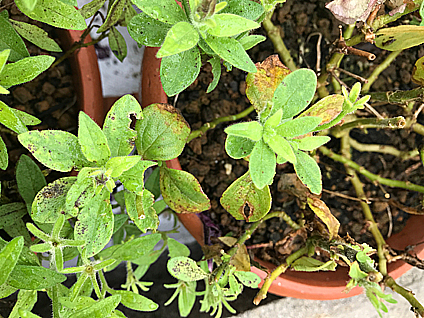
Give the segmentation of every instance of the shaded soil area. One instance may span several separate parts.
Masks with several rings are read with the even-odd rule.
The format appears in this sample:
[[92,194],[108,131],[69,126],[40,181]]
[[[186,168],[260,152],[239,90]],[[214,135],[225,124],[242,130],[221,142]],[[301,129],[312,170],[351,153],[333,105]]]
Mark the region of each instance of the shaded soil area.
[[[204,191],[211,200],[212,208],[204,213],[218,225],[222,236],[230,232],[238,236],[248,225],[243,221],[237,221],[223,209],[219,201],[222,194],[231,183],[246,172],[248,168],[248,161],[231,159],[225,152],[224,146],[226,137],[223,129],[231,123],[224,123],[209,131],[201,137],[191,141],[179,158],[183,169],[195,175],[199,180]],[[317,72],[317,48],[319,44],[321,59],[320,69],[323,69],[329,58],[333,43],[339,36],[339,22],[333,18],[330,11],[325,8],[325,1],[296,1],[288,0],[283,6],[275,11],[272,21],[278,26],[285,43],[298,66],[311,68]],[[200,76],[193,85],[179,95],[176,105],[194,130],[218,117],[237,114],[251,105],[245,95],[246,83],[246,73],[236,69],[227,73],[223,66],[222,75],[218,86],[211,94],[206,94],[206,89],[212,78],[209,64],[204,64]],[[374,243],[372,236],[367,230],[368,225],[364,218],[359,202],[345,197],[357,197],[354,190],[342,164],[333,161],[317,152],[315,156],[322,171],[324,192],[321,197],[341,223],[339,235],[343,236],[349,233],[351,237],[360,242]],[[373,184],[361,175],[365,193],[371,202],[371,208],[384,237],[400,231],[409,215],[401,209],[388,203],[388,198],[399,204],[414,207],[418,206],[423,197],[419,193]],[[424,170],[418,156],[405,160],[393,155],[352,150],[352,160],[368,170],[383,177],[421,184],[424,176]],[[380,76],[372,87],[372,91],[404,90],[416,87],[411,81],[411,73],[415,61],[424,54],[423,45],[404,51]],[[289,230],[282,220],[274,218],[263,223],[247,243],[260,258],[279,263],[285,259],[275,246],[284,239]],[[422,136],[408,130],[381,130],[371,129],[365,130],[353,129],[350,136],[360,143],[391,145],[402,151],[417,149],[422,143]],[[305,213],[305,219],[313,219],[313,213],[300,209],[295,197],[289,193],[282,191],[282,176],[295,172],[291,164],[278,165],[272,187],[272,210],[284,210],[294,219]],[[372,52],[378,57],[372,63],[363,57],[345,56],[340,67],[366,78],[386,57],[390,52],[383,51],[370,44],[360,44],[359,48]],[[261,62],[269,56],[275,53],[271,41],[267,40],[248,52],[254,62]],[[376,102],[373,107],[384,116],[393,117],[401,115],[405,117],[412,116],[400,105],[391,105]],[[336,152],[340,151],[339,139],[333,138],[326,146]],[[341,74],[340,78],[351,87],[356,80]],[[375,117],[362,109],[356,114],[361,117]],[[242,121],[255,119],[256,114],[252,113]],[[402,19],[403,22],[412,19],[410,15]],[[418,122],[423,123],[424,119],[420,114]],[[260,28],[256,33],[265,34]],[[414,111],[419,107],[415,104]]]

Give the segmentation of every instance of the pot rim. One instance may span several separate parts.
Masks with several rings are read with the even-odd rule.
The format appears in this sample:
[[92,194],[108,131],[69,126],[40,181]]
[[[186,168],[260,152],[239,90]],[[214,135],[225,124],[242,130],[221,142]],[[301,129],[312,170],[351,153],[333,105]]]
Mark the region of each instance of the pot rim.
[[[362,293],[362,288],[356,287],[347,293],[343,292],[349,279],[347,268],[343,268],[338,266],[335,272],[303,272],[289,271],[279,276],[272,284],[269,290],[270,293],[280,296],[285,296],[304,299],[327,300],[346,298],[354,296]],[[159,76],[160,60],[155,57],[158,48],[146,47],[144,54],[142,66],[142,90],[144,94],[142,101],[143,108],[151,103],[167,103],[168,99],[162,88]],[[401,250],[416,243],[424,241],[424,232],[421,225],[424,221],[424,216],[412,215],[408,220],[403,230],[387,239],[387,243],[389,243],[392,248]],[[204,246],[204,233],[203,224],[200,219],[196,214],[180,214],[176,214],[181,222],[193,236],[200,245]],[[388,265],[388,274],[396,279],[412,268],[412,266],[402,261],[397,261]],[[424,244],[416,245],[413,250],[419,258],[424,258]],[[182,170],[177,157],[167,162],[167,167]],[[261,286],[267,273],[253,266],[252,265],[251,271],[259,275],[262,279]],[[255,258],[260,264],[272,269],[277,266]]]

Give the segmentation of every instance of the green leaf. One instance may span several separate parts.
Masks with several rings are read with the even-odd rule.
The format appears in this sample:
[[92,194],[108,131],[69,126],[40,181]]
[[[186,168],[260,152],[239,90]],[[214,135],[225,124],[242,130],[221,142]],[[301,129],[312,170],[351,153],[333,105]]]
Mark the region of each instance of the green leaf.
[[237,270],[234,274],[242,284],[248,287],[253,288],[258,288],[259,283],[261,282],[261,278],[256,274],[252,272],[238,271]]
[[108,160],[106,164],[106,170],[111,170],[111,174],[110,174],[112,178],[118,178],[124,172],[129,170],[135,166],[136,164],[140,162],[141,158],[140,156],[121,156],[119,157],[114,157]]
[[207,274],[197,265],[195,261],[191,259],[186,257],[181,256],[179,257],[175,257],[168,260],[167,267],[168,270],[171,275],[180,280],[189,282],[192,281],[197,281],[206,278]]
[[253,1],[247,0],[227,0],[227,6],[220,13],[230,13],[238,15],[251,20],[257,20],[264,12],[262,5]]
[[144,120],[138,120],[135,127],[137,132],[136,146],[139,154],[143,159],[154,160],[168,160],[173,159],[179,156],[183,150],[188,136],[190,132],[189,126],[178,110],[168,104],[152,104],[144,109]]
[[18,294],[18,298],[15,304],[11,313],[10,312],[9,318],[20,318],[21,316],[19,312],[19,309],[26,309],[31,310],[35,304],[37,300],[37,291],[31,290],[20,290]]
[[263,131],[263,127],[259,122],[255,121],[252,121],[248,122],[244,122],[235,124],[228,127],[224,130],[228,135],[230,135],[247,138],[252,140],[255,141],[259,141],[262,137]]
[[48,36],[48,33],[43,30],[35,25],[14,20],[10,20],[10,21],[15,29],[22,37],[44,50],[54,52],[62,52],[62,50],[56,42]]
[[30,312],[31,311],[24,309],[20,308],[19,307],[18,312],[21,318],[43,318],[39,316]]
[[321,146],[331,140],[331,138],[327,136],[311,136],[309,137],[305,137],[299,140],[298,146],[300,150],[309,151],[311,151]]
[[29,17],[34,20],[46,23],[59,28],[75,30],[84,30],[87,26],[84,19],[78,11],[72,6],[65,4],[58,0],[37,0],[37,4],[32,11],[28,9],[25,5],[25,0],[15,0],[15,3],[22,12]]
[[29,11],[35,10],[34,9],[37,3],[37,0],[24,0],[23,3],[24,7],[25,5],[26,7]]
[[157,47],[161,46],[164,41],[167,34],[171,27],[169,24],[164,23],[152,18],[145,14],[142,12],[133,18],[128,25],[128,31],[132,38],[140,45],[144,45],[152,47]]
[[0,122],[7,127],[15,132],[19,134],[22,133],[27,132],[28,130],[19,117],[15,115],[11,108],[1,101],[0,102]]
[[176,54],[185,51],[194,47],[198,43],[199,39],[199,34],[189,22],[181,21],[171,27],[166,36],[163,44],[157,53],[157,57],[160,58]]
[[107,162],[111,155],[107,140],[105,135],[98,125],[86,114],[80,110],[79,116],[78,139],[82,152],[86,158],[90,161],[94,162],[99,165],[103,165]]
[[400,25],[398,26],[389,28],[385,28],[378,30],[375,34],[375,45],[380,48],[385,50],[392,51],[402,50],[408,48],[419,45],[424,43],[424,26],[408,25]]
[[308,197],[307,201],[310,208],[311,208],[318,218],[320,218],[323,223],[327,226],[330,236],[330,240],[338,235],[338,232],[340,225],[339,221],[333,216],[330,210],[323,201],[320,200],[314,197]]
[[123,11],[127,3],[127,0],[115,0],[111,5],[109,4],[107,15],[105,21],[97,31],[96,33],[101,33],[109,29],[117,23],[123,14]]
[[247,138],[240,137],[232,135],[228,135],[226,139],[225,145],[225,149],[228,155],[232,158],[236,159],[240,159],[245,157],[249,155],[252,151],[254,147],[255,143],[254,141]]
[[144,185],[147,190],[149,190],[154,196],[156,200],[160,195],[160,169],[158,168],[154,169],[153,170],[153,171],[149,177],[147,179]]
[[187,257],[190,255],[190,251],[188,247],[172,238],[168,238],[167,242],[168,244],[169,253],[169,257],[172,258],[182,256]]
[[134,147],[134,141],[137,135],[136,131],[130,128],[131,120],[130,116],[134,115],[136,119],[142,118],[142,112],[141,107],[138,102],[133,96],[128,94],[123,96],[115,102],[107,114],[103,127],[103,132],[106,136],[112,157],[129,155]]
[[55,223],[59,214],[65,213],[67,218],[71,218],[72,216],[66,213],[66,208],[65,207],[67,194],[72,185],[74,184],[77,178],[75,177],[65,177],[56,180],[41,189],[36,195],[32,204],[31,216],[33,220],[42,223]]
[[[336,94],[337,95],[333,95],[327,96],[316,103],[299,115],[298,118],[309,116],[313,116],[320,117],[322,120],[320,124],[321,125],[329,123],[334,119],[341,113],[343,104],[345,99],[344,96]],[[337,122],[333,123],[337,125]]]
[[321,172],[318,165],[315,160],[305,153],[301,151],[297,151],[295,152],[297,160],[296,164],[294,165],[295,171],[297,175],[303,184],[310,189],[312,193],[316,194],[320,194],[322,190]]
[[255,186],[262,190],[266,185],[272,184],[273,179],[275,174],[276,160],[276,156],[273,150],[261,139],[261,140],[256,143],[250,155],[249,168],[250,175]]
[[180,292],[178,298],[178,306],[181,318],[182,317],[187,317],[190,313],[194,305],[196,298],[196,282],[185,282],[181,287]]
[[296,157],[292,148],[292,147],[288,141],[284,138],[278,135],[272,135],[265,133],[264,136],[264,140],[267,145],[278,155],[283,157],[288,161],[294,164],[296,163]]
[[160,306],[148,298],[130,291],[124,290],[108,290],[114,295],[120,295],[121,297],[121,303],[125,306],[131,309],[146,312],[154,311]]
[[224,13],[222,14],[215,14],[213,17],[214,22],[216,23],[215,27],[210,28],[206,31],[210,34],[217,37],[228,37],[233,36],[246,31],[258,28],[261,26],[259,24],[251,20],[247,19],[235,14]]
[[266,40],[266,37],[265,37],[261,35],[249,35],[244,37],[239,41],[243,48],[246,51],[252,48],[262,42]]
[[86,206],[95,195],[95,189],[92,178],[88,176],[85,172],[87,168],[84,168],[79,174],[76,181],[70,188],[66,196],[65,207],[65,211],[74,217],[76,217],[79,212],[79,210]]
[[10,241],[7,245],[1,249],[0,254],[0,268],[2,268],[0,275],[0,285],[4,284],[17,263],[23,247],[24,241],[23,237],[17,237]]
[[151,161],[143,160],[142,161],[138,161],[136,165],[130,169],[122,173],[120,177],[120,181],[122,182],[126,189],[135,193],[141,193],[144,189],[144,174],[145,170],[157,164]]
[[210,35],[203,35],[203,37],[206,42],[217,55],[234,66],[238,68],[247,72],[255,73],[256,69],[255,65],[245,51],[240,43],[236,40],[232,38],[222,37],[217,37]]
[[271,194],[268,186],[261,189],[255,186],[248,172],[236,180],[225,190],[220,200],[221,204],[232,216],[238,220],[245,220],[249,222],[255,222],[259,220],[268,213],[271,207]]
[[304,256],[292,262],[291,266],[294,270],[299,271],[313,272],[316,271],[335,271],[337,266],[337,264],[334,260],[330,260],[324,263],[311,257],[308,257]]
[[282,117],[282,110],[280,109],[266,120],[264,127],[269,131],[272,130],[272,131],[280,124]]
[[111,239],[113,231],[113,215],[112,208],[109,201],[109,193],[104,190],[102,192],[91,199],[89,203],[79,213],[77,222],[75,223],[74,234],[74,240],[82,240],[86,242],[86,245],[79,250],[85,252],[85,257],[92,257],[101,251]]
[[156,230],[159,224],[159,219],[155,209],[153,208],[154,200],[154,196],[145,188],[140,194],[136,194],[131,192],[125,192],[125,200],[127,212],[129,217],[140,230],[145,233],[149,230]]
[[46,130],[42,131],[31,131],[19,135],[18,139],[23,146],[28,149],[35,158],[47,167],[62,172],[69,172],[75,167],[79,169],[90,164],[84,156],[82,152],[76,136],[68,132],[55,130]]
[[206,210],[210,208],[210,202],[208,198],[204,193],[199,183],[195,177],[189,173],[184,171],[166,168],[164,165],[160,169],[160,183],[161,193],[168,206],[175,211],[181,213],[198,213]]
[[358,280],[366,278],[368,275],[360,269],[359,264],[357,261],[355,261],[350,265],[349,276],[352,277],[354,279]]
[[6,284],[2,284],[4,285],[0,285],[0,298],[5,298],[9,296],[15,292],[17,291],[17,289]]
[[283,137],[289,138],[293,138],[299,136],[301,136],[310,132],[315,128],[316,128],[321,121],[321,117],[313,117],[309,116],[307,117],[300,117],[286,122],[278,126],[275,130],[277,134]]
[[[15,62],[26,57],[29,57],[29,53],[26,47],[24,42],[14,29],[7,19],[0,16],[0,28],[2,31],[0,35],[0,51],[8,49],[10,53],[6,59],[8,58],[10,62]],[[0,66],[0,74],[2,68]]]
[[7,169],[8,163],[8,157],[7,148],[2,138],[0,136],[0,169],[5,170]]
[[23,111],[17,110],[19,109],[10,108],[15,115],[25,124],[23,125],[37,125],[41,123],[41,120]]
[[133,3],[146,14],[155,19],[165,23],[173,25],[181,21],[188,21],[183,11],[177,3],[173,0],[159,0],[155,1],[147,0],[132,0]]
[[179,93],[192,84],[200,73],[201,62],[199,50],[196,46],[193,48],[180,53],[163,58],[161,62],[160,72],[160,76],[165,93],[170,97]]
[[66,276],[50,269],[45,268],[41,266],[16,265],[9,277],[7,284],[13,287],[24,290],[40,290],[48,288],[53,286],[66,280]]
[[221,76],[221,62],[219,58],[218,57],[214,57],[214,58],[208,60],[208,61],[211,65],[212,69],[211,71],[213,75],[213,80],[208,86],[206,93],[209,93],[216,88],[217,85]]
[[117,57],[119,61],[123,62],[123,61],[127,55],[127,46],[124,38],[120,32],[114,27],[112,26],[108,35],[108,37],[109,45],[111,49],[113,54]]
[[281,109],[283,110],[283,119],[291,118],[299,113],[309,105],[315,93],[317,82],[317,78],[314,72],[309,69],[299,69],[286,76],[281,84],[276,89],[273,97],[274,105],[272,109],[272,114]]
[[115,259],[123,261],[131,261],[136,260],[151,252],[155,246],[161,239],[161,234],[157,233],[158,234],[151,234],[146,236],[138,237],[132,240],[125,243],[117,248],[111,256]]
[[0,75],[0,84],[6,88],[16,85],[31,81],[36,77],[43,72],[48,69],[55,59],[54,57],[45,55],[41,55],[37,56],[33,56],[24,58],[14,63],[6,64],[3,69],[2,73]]
[[114,309],[118,306],[121,301],[121,296],[117,294],[98,301],[93,304],[87,308],[82,309],[75,312],[68,318],[85,318],[89,317],[96,318],[100,318],[109,317]]
[[92,0],[92,1],[84,5],[79,11],[79,13],[85,18],[83,19],[87,19],[91,17],[98,11],[101,9],[106,1],[107,0]]

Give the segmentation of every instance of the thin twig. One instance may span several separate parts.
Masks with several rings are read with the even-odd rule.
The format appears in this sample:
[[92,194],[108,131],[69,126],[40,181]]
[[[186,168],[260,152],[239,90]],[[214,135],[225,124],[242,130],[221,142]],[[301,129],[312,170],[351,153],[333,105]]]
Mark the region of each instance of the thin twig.
[[401,151],[394,147],[389,145],[375,144],[364,144],[357,141],[353,138],[350,138],[349,142],[351,147],[358,151],[363,152],[375,152],[379,153],[388,154],[401,158],[403,160],[408,160],[415,157],[419,155],[418,149],[416,149],[409,151]]
[[392,234],[393,226],[393,221],[391,209],[389,204],[388,206],[387,204],[387,208],[386,208],[389,220],[389,226],[387,236],[388,239]]
[[310,33],[306,40],[306,42],[308,42],[312,36],[318,35],[318,38],[316,46],[317,55],[316,68],[316,72],[319,73],[320,73],[321,69],[320,67],[321,61],[321,49],[322,33],[318,32]]
[[364,83],[367,83],[368,81],[368,80],[360,76],[346,70],[342,68],[336,67],[335,70],[337,70],[355,79]]
[[362,199],[354,197],[349,196],[341,193],[335,192],[325,189],[322,190],[322,191],[330,194],[336,196],[351,200],[355,201],[364,202],[368,204],[372,203],[371,202],[368,198]]

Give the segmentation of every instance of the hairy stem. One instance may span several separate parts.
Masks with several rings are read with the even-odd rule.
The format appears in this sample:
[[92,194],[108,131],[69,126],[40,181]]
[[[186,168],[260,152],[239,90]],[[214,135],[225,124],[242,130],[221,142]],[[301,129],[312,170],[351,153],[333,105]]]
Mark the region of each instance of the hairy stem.
[[419,301],[415,298],[413,293],[410,291],[397,284],[394,279],[390,276],[387,276],[384,281],[386,285],[387,286],[391,288],[391,289],[405,298],[410,304],[413,308],[415,312],[419,314],[422,317],[424,317],[424,308]]

